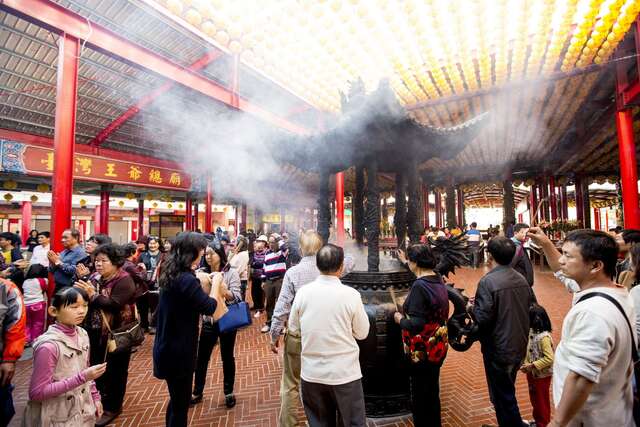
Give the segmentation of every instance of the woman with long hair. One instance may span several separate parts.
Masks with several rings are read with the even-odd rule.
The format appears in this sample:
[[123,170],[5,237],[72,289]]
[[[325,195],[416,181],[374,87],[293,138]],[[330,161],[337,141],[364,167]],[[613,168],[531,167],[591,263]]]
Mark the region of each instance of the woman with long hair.
[[[193,394],[191,398],[191,403],[196,404],[202,401],[207,371],[211,355],[216,344],[220,339],[220,351],[223,367],[223,389],[225,396],[225,405],[229,408],[235,407],[236,401],[233,393],[235,377],[235,367],[234,350],[236,335],[236,330],[221,333],[218,324],[211,317],[204,315],[199,340]],[[241,282],[237,271],[233,268],[224,268],[228,264],[225,249],[215,240],[206,248],[205,257],[205,266],[199,275],[201,282],[206,293],[210,293],[211,281],[211,275],[222,272],[223,280],[223,295],[227,304],[241,301]]]
[[88,281],[79,280],[74,285],[87,293],[89,302],[89,312],[84,323],[90,339],[90,361],[92,366],[106,361],[107,366],[105,375],[96,380],[97,387],[101,394],[104,411],[101,418],[96,421],[96,426],[104,426],[112,422],[121,412],[127,385],[128,371],[131,355],[131,350],[124,350],[112,353],[108,351],[107,346],[109,335],[109,330],[115,330],[133,322],[135,318],[135,303],[136,285],[128,273],[122,268],[125,262],[124,251],[119,245],[108,243],[97,247],[92,253],[94,259],[95,271]]
[[229,265],[238,272],[241,283],[241,295],[242,301],[245,301],[246,292],[248,284],[249,266],[248,240],[243,236],[238,236],[237,238],[235,247],[229,258]]
[[[198,326],[200,314],[213,315],[214,319],[218,319],[224,306],[223,298],[214,299],[208,296],[203,290],[195,273],[208,242],[200,233],[185,232],[178,235],[172,245],[170,253],[163,263],[159,278],[160,296],[156,314],[157,330],[153,351],[154,376],[166,381],[170,397],[166,415],[166,425],[172,427],[182,427],[187,425],[187,418],[198,343]],[[219,278],[213,285],[220,288]]]
[[156,267],[160,264],[164,250],[164,246],[160,238],[153,236],[148,236],[146,243],[146,250],[140,254],[138,261],[138,265],[145,270],[146,274],[148,288],[148,292],[138,298],[137,304],[140,315],[142,328],[150,332],[155,332],[150,329],[149,314],[154,312],[157,306],[157,284]]

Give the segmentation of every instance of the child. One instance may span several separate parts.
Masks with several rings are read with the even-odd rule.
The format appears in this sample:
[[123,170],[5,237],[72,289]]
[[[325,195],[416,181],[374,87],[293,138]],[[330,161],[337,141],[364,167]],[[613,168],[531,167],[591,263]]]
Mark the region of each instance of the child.
[[83,320],[87,312],[88,298],[83,290],[71,287],[64,287],[56,293],[47,313],[57,321],[33,343],[34,355],[33,370],[29,390],[29,401],[25,410],[23,425],[28,427],[53,426],[77,426],[92,427],[103,412],[99,394],[96,389],[94,381],[106,371],[106,363],[88,367],[89,353],[89,341],[87,333],[78,326]]
[[520,370],[526,373],[529,387],[529,394],[533,409],[533,415],[535,422],[535,427],[546,427],[550,420],[551,412],[549,394],[554,356],[553,344],[551,334],[552,329],[551,322],[545,309],[534,302],[530,308],[530,329],[527,353],[524,363]]
[[23,283],[23,293],[26,312],[26,338],[28,345],[30,344],[44,332],[46,317],[46,292],[48,284],[48,273],[47,268],[39,264],[32,264],[27,269],[25,273],[25,280]]

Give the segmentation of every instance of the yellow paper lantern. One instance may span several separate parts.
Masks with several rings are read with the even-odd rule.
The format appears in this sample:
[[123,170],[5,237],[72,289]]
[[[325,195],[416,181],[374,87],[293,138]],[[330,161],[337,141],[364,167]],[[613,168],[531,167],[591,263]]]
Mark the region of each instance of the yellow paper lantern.
[[203,23],[201,27],[204,33],[211,37],[215,36],[217,30],[215,24],[211,21],[208,20]]
[[146,195],[145,198],[146,201],[150,201],[153,200],[153,195],[150,193]]
[[80,199],[79,201],[79,205],[82,207],[86,206],[87,202],[85,199]]
[[226,47],[229,42],[230,38],[227,32],[223,30],[217,32],[215,36],[215,40],[221,45]]
[[192,8],[185,13],[185,20],[190,24],[194,26],[199,26],[202,21],[202,17],[200,13],[196,10]]
[[183,7],[182,2],[179,0],[167,0],[166,6],[169,11],[174,14],[179,15],[182,13]]
[[39,184],[36,188],[38,192],[48,192],[49,190],[49,185],[47,184]]
[[14,190],[16,189],[18,185],[16,181],[12,180],[8,180],[8,181],[3,182],[3,188],[9,190]]
[[129,192],[124,195],[128,198],[126,199],[132,200],[136,198],[136,195],[133,193]]
[[6,193],[4,196],[4,198],[7,202],[12,200],[13,199],[13,195],[9,193]]

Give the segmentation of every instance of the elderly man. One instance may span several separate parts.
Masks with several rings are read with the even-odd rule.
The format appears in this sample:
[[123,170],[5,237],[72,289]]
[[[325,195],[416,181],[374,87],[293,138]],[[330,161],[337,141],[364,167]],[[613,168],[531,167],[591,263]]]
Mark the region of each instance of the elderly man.
[[339,426],[365,426],[366,422],[363,390],[361,380],[362,376],[359,363],[359,349],[356,339],[365,339],[369,332],[369,321],[359,293],[353,288],[343,285],[339,279],[343,271],[344,255],[342,248],[330,244],[321,248],[316,255],[316,264],[320,274],[317,279],[301,288],[296,295],[291,311],[289,327],[292,334],[300,334],[302,342],[301,360],[302,400],[310,427],[335,425],[339,416]]
[[70,286],[73,284],[73,280],[76,273],[77,264],[87,256],[84,249],[79,244],[80,234],[78,230],[72,229],[66,229],[62,235],[62,244],[65,249],[59,254],[50,250],[47,255],[50,264],[48,270],[54,274],[55,288],[56,292],[63,287]]

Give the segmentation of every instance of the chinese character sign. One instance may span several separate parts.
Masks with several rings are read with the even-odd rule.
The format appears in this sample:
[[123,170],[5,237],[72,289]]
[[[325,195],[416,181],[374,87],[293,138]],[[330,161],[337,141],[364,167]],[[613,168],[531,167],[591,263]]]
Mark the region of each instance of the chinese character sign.
[[[76,153],[74,161],[74,178],[81,180],[132,185],[170,189],[189,190],[191,185],[190,176],[180,170],[146,165],[127,161],[123,161],[96,156]],[[52,175],[55,161],[53,149],[5,141],[0,142],[13,149],[2,151],[2,158],[1,171],[46,176]]]

